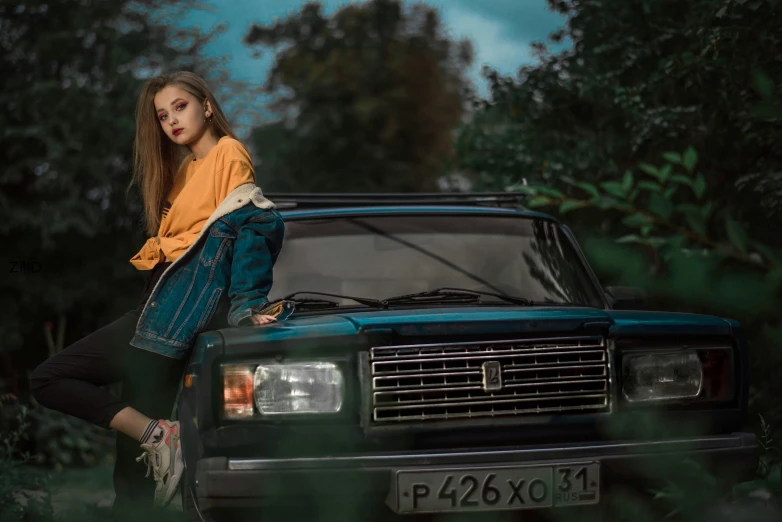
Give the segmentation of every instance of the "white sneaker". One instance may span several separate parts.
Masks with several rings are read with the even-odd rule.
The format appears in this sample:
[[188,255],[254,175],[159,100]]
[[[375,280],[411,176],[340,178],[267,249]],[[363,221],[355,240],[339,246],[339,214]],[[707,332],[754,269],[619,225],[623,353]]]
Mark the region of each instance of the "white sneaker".
[[162,419],[157,426],[164,430],[157,438],[150,443],[142,443],[141,447],[145,452],[135,460],[142,461],[147,465],[147,478],[151,469],[156,485],[154,496],[154,504],[159,507],[163,507],[169,504],[175,494],[184,469],[180,440],[180,425],[178,421],[170,422]]

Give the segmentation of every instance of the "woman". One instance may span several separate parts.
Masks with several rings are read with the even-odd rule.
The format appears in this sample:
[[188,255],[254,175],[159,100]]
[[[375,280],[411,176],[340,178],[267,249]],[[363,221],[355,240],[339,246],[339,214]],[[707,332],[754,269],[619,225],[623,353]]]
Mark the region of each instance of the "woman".
[[[195,337],[208,326],[224,296],[230,298],[229,325],[265,325],[276,320],[267,303],[272,268],[281,247],[284,227],[280,216],[256,186],[251,158],[232,132],[219,105],[203,80],[189,72],[179,72],[150,79],[143,87],[137,104],[134,175],[131,184],[138,183],[143,197],[146,229],[151,236],[130,262],[138,269],[150,271],[139,305],[119,319],[80,340],[41,364],[31,376],[31,390],[40,404],[118,431],[114,483],[116,495],[114,510],[117,515],[150,505],[165,506],[174,495],[183,469],[177,421],[169,420],[184,365]],[[121,399],[101,387],[119,381],[123,382]],[[144,478],[136,461],[142,461],[148,466]],[[152,471],[155,483],[143,479]],[[143,453],[137,459],[139,442]]]

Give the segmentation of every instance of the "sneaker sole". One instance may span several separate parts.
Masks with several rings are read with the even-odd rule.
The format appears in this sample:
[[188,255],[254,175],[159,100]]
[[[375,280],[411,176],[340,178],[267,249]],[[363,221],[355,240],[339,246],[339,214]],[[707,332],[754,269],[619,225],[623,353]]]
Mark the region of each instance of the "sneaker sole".
[[184,468],[181,449],[181,445],[179,443],[177,448],[174,465],[174,471],[167,485],[167,492],[161,504],[161,507],[166,507],[174,497],[178,487]]

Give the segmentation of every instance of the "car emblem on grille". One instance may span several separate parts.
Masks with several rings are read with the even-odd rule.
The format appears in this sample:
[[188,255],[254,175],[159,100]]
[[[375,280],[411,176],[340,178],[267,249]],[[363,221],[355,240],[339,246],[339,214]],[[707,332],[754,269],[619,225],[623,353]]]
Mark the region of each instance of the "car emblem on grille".
[[483,389],[488,392],[500,390],[502,387],[501,366],[499,361],[487,361],[482,364],[483,383]]

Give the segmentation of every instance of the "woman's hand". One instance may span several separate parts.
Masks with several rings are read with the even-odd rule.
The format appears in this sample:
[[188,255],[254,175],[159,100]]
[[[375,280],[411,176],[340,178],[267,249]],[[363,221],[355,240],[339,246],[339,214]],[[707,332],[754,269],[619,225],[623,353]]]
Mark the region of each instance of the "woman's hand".
[[274,316],[257,314],[253,314],[251,317],[252,325],[263,325],[278,321]]

